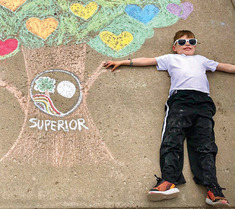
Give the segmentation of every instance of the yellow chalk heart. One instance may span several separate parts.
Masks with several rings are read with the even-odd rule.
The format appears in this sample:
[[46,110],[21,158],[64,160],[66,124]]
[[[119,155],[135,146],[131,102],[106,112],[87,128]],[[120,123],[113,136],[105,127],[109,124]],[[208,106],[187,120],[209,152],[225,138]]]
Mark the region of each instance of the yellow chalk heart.
[[27,0],[0,0],[0,5],[1,5],[9,9],[14,12],[15,11]]
[[72,13],[86,20],[87,20],[92,16],[93,16],[95,12],[96,12],[98,8],[98,4],[95,2],[90,2],[90,3],[85,6],[85,7],[79,3],[75,3],[70,6],[70,11],[71,9]]
[[123,32],[119,35],[117,36],[111,32],[107,31],[104,31],[100,33],[100,36],[101,40],[111,48],[117,51],[121,50],[122,49],[128,45],[130,44],[133,39],[133,35],[129,32]]
[[57,27],[59,22],[54,18],[49,18],[41,20],[37,18],[34,17],[29,19],[26,22],[26,26],[29,31],[34,34],[44,39],[46,39],[49,35],[55,31]]

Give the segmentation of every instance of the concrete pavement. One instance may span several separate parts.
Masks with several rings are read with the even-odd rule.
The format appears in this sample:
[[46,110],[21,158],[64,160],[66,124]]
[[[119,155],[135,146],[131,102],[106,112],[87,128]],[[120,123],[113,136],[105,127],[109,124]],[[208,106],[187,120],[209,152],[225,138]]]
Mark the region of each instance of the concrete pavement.
[[[226,0],[188,0],[193,6],[193,10],[186,19],[182,18],[171,26],[154,29],[154,37],[146,39],[140,49],[127,56],[116,58],[99,53],[90,46],[76,46],[71,43],[66,47],[66,52],[54,46],[37,49],[27,49],[22,46],[17,54],[6,59],[0,60],[0,152],[1,156],[0,169],[0,208],[208,208],[205,203],[206,191],[204,187],[195,184],[191,173],[186,148],[185,155],[184,175],[187,183],[178,187],[181,191],[179,197],[170,201],[148,202],[145,193],[156,184],[154,174],[160,175],[159,158],[159,149],[161,141],[161,131],[164,114],[164,104],[167,99],[170,81],[166,72],[157,72],[154,67],[121,67],[116,71],[111,73],[100,66],[103,61],[111,59],[125,59],[129,57],[154,57],[173,52],[171,48],[173,37],[175,32],[182,29],[188,29],[193,31],[199,41],[197,48],[197,53],[219,62],[235,64],[235,16],[234,1]],[[235,79],[234,75],[218,72],[208,74],[212,96],[217,107],[217,113],[215,117],[215,126],[216,140],[219,150],[217,157],[217,174],[220,185],[226,188],[225,195],[235,209],[235,172],[234,153],[235,145],[234,138],[235,108],[234,85]],[[73,75],[79,75],[83,99],[78,109],[67,116],[56,118],[35,108],[30,95],[30,91],[37,91],[32,87],[33,79],[41,77],[52,77],[66,88],[71,88],[77,83]],[[65,101],[58,97],[53,101],[65,111],[69,112],[79,100],[71,100],[64,105]],[[45,71],[51,69],[62,69],[66,71],[51,73]],[[37,69],[45,74],[39,76]],[[63,90],[60,94],[69,97]],[[70,81],[66,83],[61,81]],[[86,57],[82,58],[85,53]]]

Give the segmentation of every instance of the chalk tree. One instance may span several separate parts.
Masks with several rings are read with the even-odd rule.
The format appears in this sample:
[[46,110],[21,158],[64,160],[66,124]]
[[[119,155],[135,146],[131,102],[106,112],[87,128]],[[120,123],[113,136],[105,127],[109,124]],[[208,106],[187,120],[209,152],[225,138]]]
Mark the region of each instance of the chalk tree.
[[[0,77],[0,85],[14,95],[20,105],[25,117],[22,129],[15,143],[6,155],[0,160],[4,161],[9,160],[23,163],[27,162],[31,164],[46,163],[51,163],[56,166],[73,166],[79,163],[87,163],[100,162],[108,160],[114,160],[111,153],[103,141],[99,132],[94,123],[87,107],[87,98],[89,90],[100,74],[105,72],[101,65],[96,68],[87,80],[85,76],[85,61],[87,44],[98,52],[114,58],[124,57],[140,49],[146,40],[154,35],[154,28],[166,27],[175,23],[181,18],[186,19],[193,9],[190,3],[181,4],[180,0],[102,0],[91,1],[85,0],[76,2],[68,0],[0,0],[0,60],[7,59],[20,51],[23,53],[26,71],[28,78],[28,95],[24,96],[21,91]],[[57,95],[52,91],[47,96],[41,91],[41,98],[37,97],[37,105],[33,98],[39,89],[35,88],[35,80],[42,82],[45,77],[57,81],[51,84]],[[60,116],[48,111],[55,106],[59,107],[63,104],[67,104],[61,107],[66,114]],[[66,93],[65,88],[71,95]]]

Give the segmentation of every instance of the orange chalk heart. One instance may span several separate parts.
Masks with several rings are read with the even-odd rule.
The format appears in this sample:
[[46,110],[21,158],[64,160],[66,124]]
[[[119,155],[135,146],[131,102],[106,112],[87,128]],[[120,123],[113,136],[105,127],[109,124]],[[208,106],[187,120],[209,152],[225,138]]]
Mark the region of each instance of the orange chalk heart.
[[43,40],[47,39],[47,37],[55,31],[59,23],[55,18],[49,18],[41,20],[37,18],[33,17],[35,18],[31,18],[26,21],[26,26],[29,31],[34,34],[41,38],[45,39]]
[[27,1],[25,0],[0,0],[0,5],[4,6],[5,7],[14,12],[25,2]]

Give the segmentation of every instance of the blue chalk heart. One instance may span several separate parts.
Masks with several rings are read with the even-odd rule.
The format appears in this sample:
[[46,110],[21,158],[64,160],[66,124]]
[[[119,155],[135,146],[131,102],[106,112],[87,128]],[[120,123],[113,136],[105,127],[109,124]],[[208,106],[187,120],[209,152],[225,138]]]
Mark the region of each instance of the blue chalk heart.
[[154,5],[153,5],[149,4],[151,5],[146,5],[143,9],[140,7],[136,5],[130,5],[126,6],[125,11],[128,15],[135,19],[136,19],[145,24],[146,24],[151,21],[154,17],[158,15],[159,11],[159,8]]

